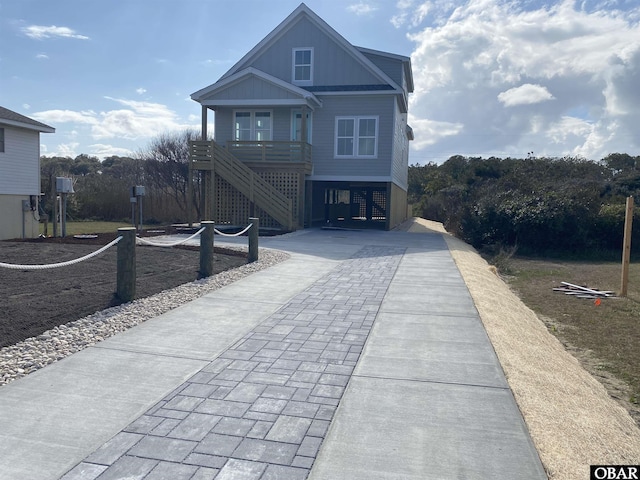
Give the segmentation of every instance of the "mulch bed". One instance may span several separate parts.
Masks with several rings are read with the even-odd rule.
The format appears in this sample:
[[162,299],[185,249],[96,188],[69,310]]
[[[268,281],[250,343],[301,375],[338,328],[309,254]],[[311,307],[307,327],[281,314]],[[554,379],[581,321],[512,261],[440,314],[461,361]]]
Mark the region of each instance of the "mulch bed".
[[[43,270],[16,270],[0,268],[0,347],[11,345],[30,337],[36,336],[47,330],[121,303],[115,294],[117,268],[116,263],[117,247],[112,247],[103,253],[88,260],[70,266]],[[136,298],[146,297],[198,279],[199,257],[199,247],[182,247],[162,248],[147,246],[138,246],[136,252]],[[117,233],[108,233],[92,238],[44,238],[21,241],[0,241],[0,262],[15,264],[46,264],[62,262],[78,258],[93,252],[114,239]],[[246,254],[216,247],[214,262],[214,274],[246,264]]]

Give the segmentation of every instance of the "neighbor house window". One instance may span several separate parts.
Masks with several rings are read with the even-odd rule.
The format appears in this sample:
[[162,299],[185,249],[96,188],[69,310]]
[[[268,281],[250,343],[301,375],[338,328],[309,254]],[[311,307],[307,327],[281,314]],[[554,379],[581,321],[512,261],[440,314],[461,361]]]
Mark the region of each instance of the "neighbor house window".
[[272,137],[272,122],[271,111],[236,111],[234,122],[234,140],[239,141],[270,141]]
[[293,68],[292,83],[299,85],[311,85],[313,77],[313,48],[297,48],[293,50]]
[[4,128],[0,128],[0,152],[5,152],[5,145],[4,132]]
[[336,117],[336,131],[335,154],[338,157],[375,157],[377,154],[378,117]]

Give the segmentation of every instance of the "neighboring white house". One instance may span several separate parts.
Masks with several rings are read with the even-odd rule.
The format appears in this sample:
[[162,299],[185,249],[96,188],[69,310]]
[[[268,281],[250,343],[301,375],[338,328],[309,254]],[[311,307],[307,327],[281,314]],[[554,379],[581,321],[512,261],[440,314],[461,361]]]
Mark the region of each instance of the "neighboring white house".
[[40,192],[40,133],[54,133],[55,129],[47,125],[0,106],[0,240],[15,238],[33,238],[39,235],[39,226],[38,203]]

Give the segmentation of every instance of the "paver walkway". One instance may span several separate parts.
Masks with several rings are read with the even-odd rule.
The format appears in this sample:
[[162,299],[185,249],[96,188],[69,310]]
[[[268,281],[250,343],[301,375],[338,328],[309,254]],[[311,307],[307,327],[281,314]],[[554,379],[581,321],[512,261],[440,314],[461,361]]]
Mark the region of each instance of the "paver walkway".
[[262,246],[290,251],[292,259],[218,290],[0,389],[0,480],[136,479],[243,480],[291,479],[328,480],[518,479],[543,480],[546,476],[500,366],[465,285],[440,234],[412,234],[401,232],[337,232],[313,230],[260,241]]
[[92,480],[98,477],[102,480],[130,478],[186,480],[193,479],[306,479],[362,350],[388,287],[404,252],[402,247],[365,247],[290,301],[217,358],[64,476],[64,480]]

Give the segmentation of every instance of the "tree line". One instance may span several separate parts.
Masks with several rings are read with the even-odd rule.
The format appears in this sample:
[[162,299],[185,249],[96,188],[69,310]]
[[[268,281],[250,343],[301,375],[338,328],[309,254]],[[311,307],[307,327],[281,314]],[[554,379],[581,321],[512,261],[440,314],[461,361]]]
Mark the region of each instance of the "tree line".
[[[479,249],[518,248],[519,253],[548,253],[554,251],[613,251],[622,249],[626,197],[640,195],[640,156],[614,153],[596,162],[573,157],[557,158],[489,158],[454,156],[441,164],[413,165],[409,167],[409,203],[413,205],[414,215],[442,222],[449,231]],[[636,219],[633,230],[633,244],[640,246],[640,219]]]
[[55,187],[56,177],[71,177],[75,193],[67,195],[67,214],[70,219],[113,221],[129,221],[131,217],[131,188],[136,185],[146,186],[143,201],[143,222],[163,224],[181,222],[200,217],[200,197],[199,178],[194,175],[193,181],[192,198],[189,200],[189,170],[188,166],[189,150],[189,141],[199,139],[199,134],[190,130],[160,135],[151,141],[149,145],[132,157],[122,156],[110,156],[101,161],[96,157],[82,154],[74,158],[66,157],[41,157],[41,187],[43,194],[40,207],[51,217],[56,196]]

